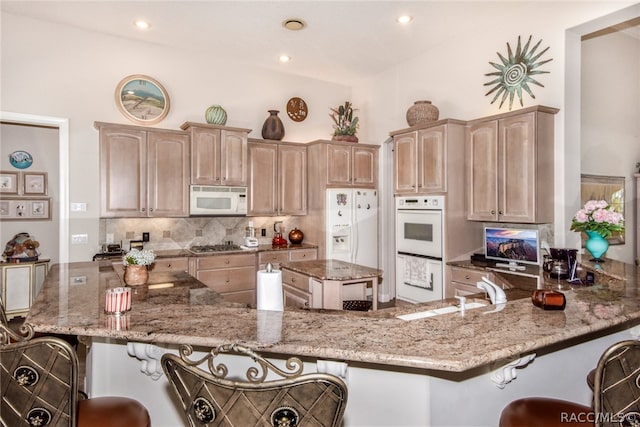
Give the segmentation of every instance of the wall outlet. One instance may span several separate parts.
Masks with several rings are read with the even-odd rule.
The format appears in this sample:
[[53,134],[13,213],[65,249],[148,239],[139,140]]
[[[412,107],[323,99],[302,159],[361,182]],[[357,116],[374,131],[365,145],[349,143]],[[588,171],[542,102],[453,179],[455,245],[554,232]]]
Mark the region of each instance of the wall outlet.
[[84,244],[88,244],[88,234],[72,234],[71,237],[71,244],[74,245]]
[[264,237],[266,236],[266,228],[262,228],[261,231],[261,236]]
[[142,241],[145,242],[149,242],[150,240],[150,233],[148,232],[143,232],[142,235]]
[[106,236],[106,241],[105,243],[109,244],[113,244],[114,242],[114,234],[112,233],[107,233]]

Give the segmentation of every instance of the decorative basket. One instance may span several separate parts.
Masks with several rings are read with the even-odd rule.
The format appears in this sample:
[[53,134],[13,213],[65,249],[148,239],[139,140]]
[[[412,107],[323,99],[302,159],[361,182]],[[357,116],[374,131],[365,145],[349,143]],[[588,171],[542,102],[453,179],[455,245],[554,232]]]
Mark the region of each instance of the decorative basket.
[[369,311],[372,307],[372,301],[366,300],[343,300],[343,310],[362,311]]

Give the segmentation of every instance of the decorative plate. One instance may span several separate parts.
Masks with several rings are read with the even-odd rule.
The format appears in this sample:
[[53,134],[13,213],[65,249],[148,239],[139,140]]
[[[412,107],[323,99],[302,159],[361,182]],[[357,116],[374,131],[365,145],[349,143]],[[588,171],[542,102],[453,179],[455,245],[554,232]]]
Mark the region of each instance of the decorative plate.
[[25,169],[31,166],[33,162],[33,158],[29,152],[23,151],[15,151],[9,155],[9,160],[11,165],[16,168],[21,169]]
[[136,123],[144,125],[150,125],[158,123],[164,119],[169,112],[170,102],[169,97],[165,89],[159,82],[148,76],[142,75],[131,75],[120,81],[115,92],[115,100],[118,107],[123,114],[130,120]]
[[302,99],[298,97],[292,97],[287,103],[287,113],[290,119],[297,122],[300,122],[306,119],[308,114],[308,108],[306,102]]

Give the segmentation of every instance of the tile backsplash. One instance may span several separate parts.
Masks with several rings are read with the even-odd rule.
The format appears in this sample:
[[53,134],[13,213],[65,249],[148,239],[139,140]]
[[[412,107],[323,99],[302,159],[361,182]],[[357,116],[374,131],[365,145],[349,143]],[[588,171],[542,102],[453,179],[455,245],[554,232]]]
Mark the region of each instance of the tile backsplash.
[[[113,236],[113,243],[122,243],[123,249],[128,250],[130,240],[142,240],[142,232],[150,232],[150,241],[145,244],[145,248],[156,250],[185,249],[194,245],[217,244],[232,241],[236,244],[242,244],[249,221],[253,221],[256,234],[260,244],[270,244],[274,234],[274,224],[278,221],[282,221],[281,231],[286,239],[290,230],[299,226],[300,221],[298,217],[292,216],[281,217],[201,217],[179,218],[128,218],[100,219],[100,243],[106,243],[108,236]],[[261,236],[261,229],[266,229],[266,236]]]

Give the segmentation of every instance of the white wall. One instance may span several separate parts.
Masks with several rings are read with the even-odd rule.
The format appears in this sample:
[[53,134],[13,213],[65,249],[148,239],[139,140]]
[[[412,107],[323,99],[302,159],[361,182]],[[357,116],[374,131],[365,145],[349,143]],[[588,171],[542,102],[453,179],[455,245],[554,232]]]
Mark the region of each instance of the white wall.
[[[132,74],[146,74],[160,81],[170,94],[171,109],[166,119],[154,127],[177,129],[185,121],[204,122],[204,112],[209,105],[216,103],[223,105],[229,117],[226,125],[252,129],[251,137],[261,138],[261,129],[270,109],[280,109],[286,132],[284,140],[303,142],[318,139],[330,139],[332,129],[328,107],[343,102],[351,97],[351,89],[346,86],[293,76],[221,61],[214,57],[121,39],[3,13],[1,32],[1,110],[22,113],[69,118],[70,128],[70,202],[85,202],[88,206],[88,212],[70,212],[70,234],[85,233],[89,234],[89,245],[71,245],[69,261],[89,261],[99,245],[98,148],[98,133],[93,127],[94,120],[130,124],[118,110],[114,101],[114,91],[120,79]],[[285,114],[287,100],[295,95],[308,101],[309,118],[299,123],[289,120]]]
[[634,230],[638,229],[633,215],[634,209],[634,180],[633,175],[636,171],[635,164],[640,161],[640,70],[640,39],[632,37],[621,32],[617,32],[582,41],[582,83],[581,162],[575,161],[576,165],[580,164],[582,173],[588,174],[625,177],[625,217],[626,233],[624,245],[611,245],[607,253],[608,257],[630,263],[634,263]]
[[[18,233],[25,232],[29,233],[33,239],[37,240],[40,244],[39,250],[41,259],[47,258],[51,259],[51,265],[58,262],[59,219],[59,187],[58,154],[59,146],[57,129],[48,127],[26,126],[2,123],[0,127],[0,139],[2,143],[0,149],[0,170],[6,171],[33,172],[47,172],[48,193],[45,197],[51,198],[50,210],[51,214],[51,220],[12,220],[0,222],[0,242],[3,251],[4,245]],[[31,154],[34,160],[32,165],[28,169],[19,170],[10,165],[9,154],[17,150],[24,150]]]

